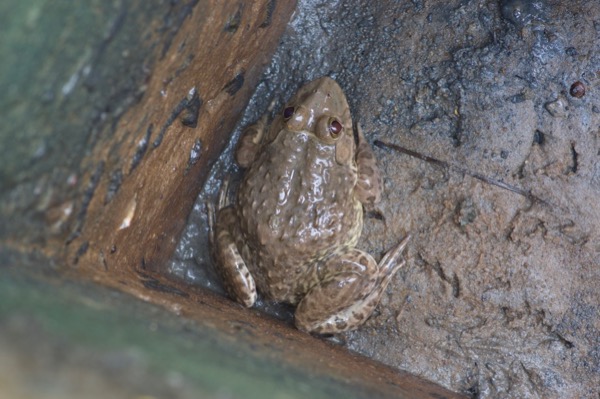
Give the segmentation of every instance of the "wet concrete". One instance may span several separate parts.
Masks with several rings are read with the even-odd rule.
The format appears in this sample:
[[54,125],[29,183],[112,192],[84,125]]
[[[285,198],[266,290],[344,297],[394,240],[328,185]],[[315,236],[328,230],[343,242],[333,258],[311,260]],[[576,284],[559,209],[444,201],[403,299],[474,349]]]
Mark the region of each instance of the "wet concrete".
[[[373,317],[360,329],[336,338],[342,345],[391,366],[407,370],[475,398],[509,397],[514,398],[585,398],[598,396],[600,383],[600,295],[595,285],[600,277],[600,207],[597,200],[600,189],[600,106],[597,88],[600,77],[599,41],[600,9],[596,3],[544,1],[426,2],[301,1],[284,37],[242,118],[226,152],[216,163],[195,206],[170,267],[170,274],[188,283],[222,292],[208,256],[204,201],[213,201],[224,175],[240,176],[230,154],[241,129],[257,119],[272,104],[275,113],[302,83],[325,74],[337,79],[347,94],[354,118],[364,126],[368,140],[377,145],[376,152],[385,175],[385,193],[377,210],[384,218],[368,217],[359,247],[379,255],[409,232],[414,236],[407,254],[408,264],[393,280]],[[261,303],[259,307],[290,323],[294,309]]]

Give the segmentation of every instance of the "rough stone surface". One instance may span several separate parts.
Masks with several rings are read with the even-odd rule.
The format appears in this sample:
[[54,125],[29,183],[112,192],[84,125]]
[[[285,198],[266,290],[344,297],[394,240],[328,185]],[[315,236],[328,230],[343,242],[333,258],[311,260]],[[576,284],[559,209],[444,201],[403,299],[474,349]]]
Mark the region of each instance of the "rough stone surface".
[[0,67],[2,123],[0,130],[0,385],[3,393],[17,397],[129,397],[136,396],[177,397],[329,397],[460,398],[444,388],[297,331],[272,318],[241,308],[228,299],[183,283],[170,281],[161,272],[161,260],[169,256],[208,169],[207,164],[219,153],[277,43],[295,4],[291,1],[223,2],[197,0],[153,2],[90,2],[79,5],[64,1],[27,0],[0,4],[0,23],[8,32],[0,37],[0,53],[6,61]]
[[[273,101],[275,113],[303,82],[326,74],[335,78],[346,91],[355,119],[362,124],[369,140],[379,145],[376,152],[385,175],[385,194],[378,210],[384,218],[368,217],[360,246],[375,254],[381,253],[409,232],[414,236],[407,253],[408,264],[391,283],[375,315],[360,329],[337,338],[345,346],[384,363],[417,374],[475,398],[591,398],[600,395],[600,294],[597,287],[600,276],[600,96],[597,89],[600,79],[600,7],[594,2],[573,2],[512,0],[473,2],[378,1],[337,1],[332,2],[302,1],[229,146],[206,183],[170,266],[170,273],[188,282],[220,290],[208,257],[203,201],[212,201],[225,173],[237,173],[230,154],[240,129],[257,119]],[[289,321],[294,309],[263,304],[268,312]],[[579,80],[586,89],[582,97],[571,96],[570,87]]]

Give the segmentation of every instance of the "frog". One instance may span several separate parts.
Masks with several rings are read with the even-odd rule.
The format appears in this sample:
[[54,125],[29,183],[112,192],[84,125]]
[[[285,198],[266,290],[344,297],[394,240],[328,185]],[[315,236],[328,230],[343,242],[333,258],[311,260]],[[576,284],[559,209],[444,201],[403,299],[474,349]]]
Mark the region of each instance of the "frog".
[[229,201],[226,189],[222,189],[218,201],[218,210],[211,206],[209,219],[210,243],[216,268],[229,295],[242,305],[252,308],[257,300],[257,292],[269,300],[295,305],[294,322],[299,330],[315,334],[335,334],[357,328],[371,316],[392,277],[406,263],[402,256],[410,236],[406,237],[386,252],[378,263],[369,253],[356,248],[362,231],[365,209],[372,209],[382,198],[383,180],[372,150],[359,123],[354,129],[347,98],[335,79],[325,76],[304,84],[268,125],[268,113],[242,133],[235,155],[236,161],[244,171],[235,199]]

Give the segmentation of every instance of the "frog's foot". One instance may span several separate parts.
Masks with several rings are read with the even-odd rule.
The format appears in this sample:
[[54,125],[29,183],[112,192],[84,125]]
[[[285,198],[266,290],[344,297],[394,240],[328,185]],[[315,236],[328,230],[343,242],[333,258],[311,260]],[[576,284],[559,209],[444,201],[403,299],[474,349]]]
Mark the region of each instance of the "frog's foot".
[[400,257],[409,239],[407,236],[403,241],[386,253],[378,265],[369,254],[357,249],[347,249],[343,252],[332,256],[323,264],[319,271],[320,283],[311,289],[305,297],[300,301],[295,314],[295,324],[301,330],[322,334],[328,334],[337,333],[353,329],[365,322],[372,313],[379,301],[391,278],[405,263]]
[[236,160],[239,165],[244,168],[249,167],[256,158],[261,146],[265,131],[268,115],[266,113],[259,121],[245,129],[239,141],[237,149],[235,153]]
[[[255,303],[257,296],[256,288],[254,279],[250,273],[244,260],[241,255],[233,235],[232,230],[238,225],[234,211],[230,206],[219,210],[216,223],[210,222],[211,246],[214,251],[215,267],[221,276],[223,280],[224,287],[231,297],[246,307],[251,307]],[[209,221],[214,218],[214,208],[209,206]]]

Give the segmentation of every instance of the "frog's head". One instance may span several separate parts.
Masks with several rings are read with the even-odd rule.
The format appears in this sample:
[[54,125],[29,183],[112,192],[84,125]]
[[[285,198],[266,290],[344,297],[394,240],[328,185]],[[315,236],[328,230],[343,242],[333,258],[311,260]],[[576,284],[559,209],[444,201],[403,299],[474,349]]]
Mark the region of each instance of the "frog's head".
[[281,116],[283,124],[288,131],[295,132],[306,132],[311,133],[322,143],[335,146],[336,150],[336,161],[341,164],[348,164],[354,162],[355,145],[349,106],[346,98],[340,86],[332,79],[328,77],[323,77],[312,81],[301,87],[284,107]]

